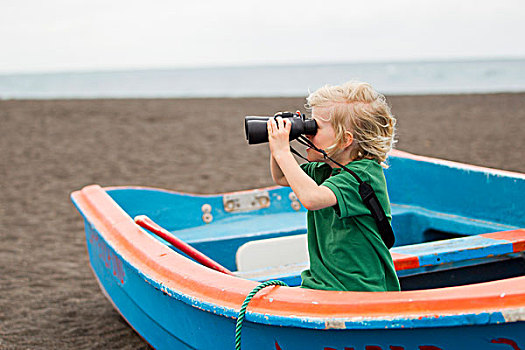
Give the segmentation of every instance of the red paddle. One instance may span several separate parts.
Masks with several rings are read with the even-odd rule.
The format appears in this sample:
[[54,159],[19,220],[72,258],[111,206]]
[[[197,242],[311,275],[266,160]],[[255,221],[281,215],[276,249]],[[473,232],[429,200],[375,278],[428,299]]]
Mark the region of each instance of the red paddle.
[[220,272],[233,276],[233,273],[186,243],[173,235],[168,231],[157,224],[146,215],[139,215],[134,218],[135,223],[144,228],[152,232],[171,244],[178,249],[205,266]]

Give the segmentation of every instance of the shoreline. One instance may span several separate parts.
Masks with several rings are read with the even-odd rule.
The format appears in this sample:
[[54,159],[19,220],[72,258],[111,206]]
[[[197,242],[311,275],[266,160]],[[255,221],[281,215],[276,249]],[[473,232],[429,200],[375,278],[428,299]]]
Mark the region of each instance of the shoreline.
[[[268,100],[283,99],[305,99],[301,96],[291,95],[289,96],[186,96],[188,97],[180,96],[135,97],[104,96],[82,97],[54,97],[14,98],[5,98],[0,95],[0,101],[19,102],[42,102],[49,101],[53,102],[82,101],[105,101],[156,100],[162,101],[169,100],[178,100],[182,101],[191,100],[223,100],[264,99]],[[429,92],[415,93],[385,94],[387,100],[391,98],[408,97],[459,97],[485,95],[491,96],[498,95],[525,95],[525,90],[507,91],[469,92],[445,92],[427,93]]]

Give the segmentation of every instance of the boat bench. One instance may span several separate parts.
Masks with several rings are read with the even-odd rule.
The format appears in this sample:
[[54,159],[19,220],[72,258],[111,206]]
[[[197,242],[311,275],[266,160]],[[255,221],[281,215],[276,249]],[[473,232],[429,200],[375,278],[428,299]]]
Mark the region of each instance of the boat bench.
[[[285,212],[256,215],[252,212],[241,213],[219,217],[211,223],[172,231],[175,235],[195,248],[232,271],[254,271],[260,268],[265,268],[268,261],[273,261],[272,265],[280,269],[285,265],[298,265],[297,270],[304,269],[308,264],[306,242],[305,237],[296,241],[289,238],[306,233],[306,211],[290,212]],[[435,212],[407,205],[400,205],[392,204],[393,227],[395,232],[401,232],[396,239],[397,245],[408,246],[417,242],[462,236],[472,236],[496,231],[517,229],[517,227],[506,227],[500,224],[476,220],[468,218]],[[245,254],[249,259],[244,259],[236,260],[236,253],[248,242],[256,246],[261,243],[261,247],[256,254],[257,258],[250,258],[251,253]],[[439,237],[424,237],[428,229],[444,233]],[[257,265],[256,260],[260,260],[262,265]],[[275,238],[280,240],[270,241]],[[254,242],[259,240],[263,243]]]
[[[525,250],[525,228],[516,230],[497,232],[431,242],[395,247],[390,250],[397,273],[400,277],[412,274],[436,270],[454,266],[458,267],[478,264],[482,262],[496,261],[507,257],[512,254],[519,255]],[[236,257],[238,270],[235,275],[245,278],[260,281],[271,279],[278,279],[297,283],[301,271],[309,267],[306,243],[306,235],[297,235],[292,237],[274,238],[249,242],[240,247],[237,252]]]

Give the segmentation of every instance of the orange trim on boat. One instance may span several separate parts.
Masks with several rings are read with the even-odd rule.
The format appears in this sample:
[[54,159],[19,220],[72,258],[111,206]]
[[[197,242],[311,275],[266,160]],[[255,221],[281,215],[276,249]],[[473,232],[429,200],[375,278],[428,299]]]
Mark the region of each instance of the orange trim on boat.
[[519,230],[497,232],[479,235],[487,238],[507,241],[513,244],[513,252],[521,252],[525,250],[525,229],[517,229]]
[[394,264],[396,270],[403,270],[408,269],[417,268],[421,265],[419,263],[419,259],[417,256],[391,252],[391,254]]

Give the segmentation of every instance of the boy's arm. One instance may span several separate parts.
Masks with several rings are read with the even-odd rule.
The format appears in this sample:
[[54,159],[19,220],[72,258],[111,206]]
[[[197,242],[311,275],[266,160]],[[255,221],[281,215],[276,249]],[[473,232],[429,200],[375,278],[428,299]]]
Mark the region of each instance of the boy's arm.
[[268,129],[270,148],[272,155],[272,160],[282,173],[289,186],[290,186],[304,207],[309,210],[317,210],[335,205],[337,201],[335,194],[329,188],[324,186],[320,186],[301,169],[290,151],[289,142],[289,135],[291,127],[291,122],[278,117],[277,122],[271,118],[268,122]]
[[284,174],[275,160],[272,154],[270,154],[270,164],[271,174],[273,179],[275,183],[281,186],[290,186]]
[[276,153],[274,156],[276,162],[282,171],[288,183],[304,207],[309,210],[317,210],[332,206],[334,206],[337,202],[335,194],[326,186],[320,186],[302,170],[295,160],[291,152]]

